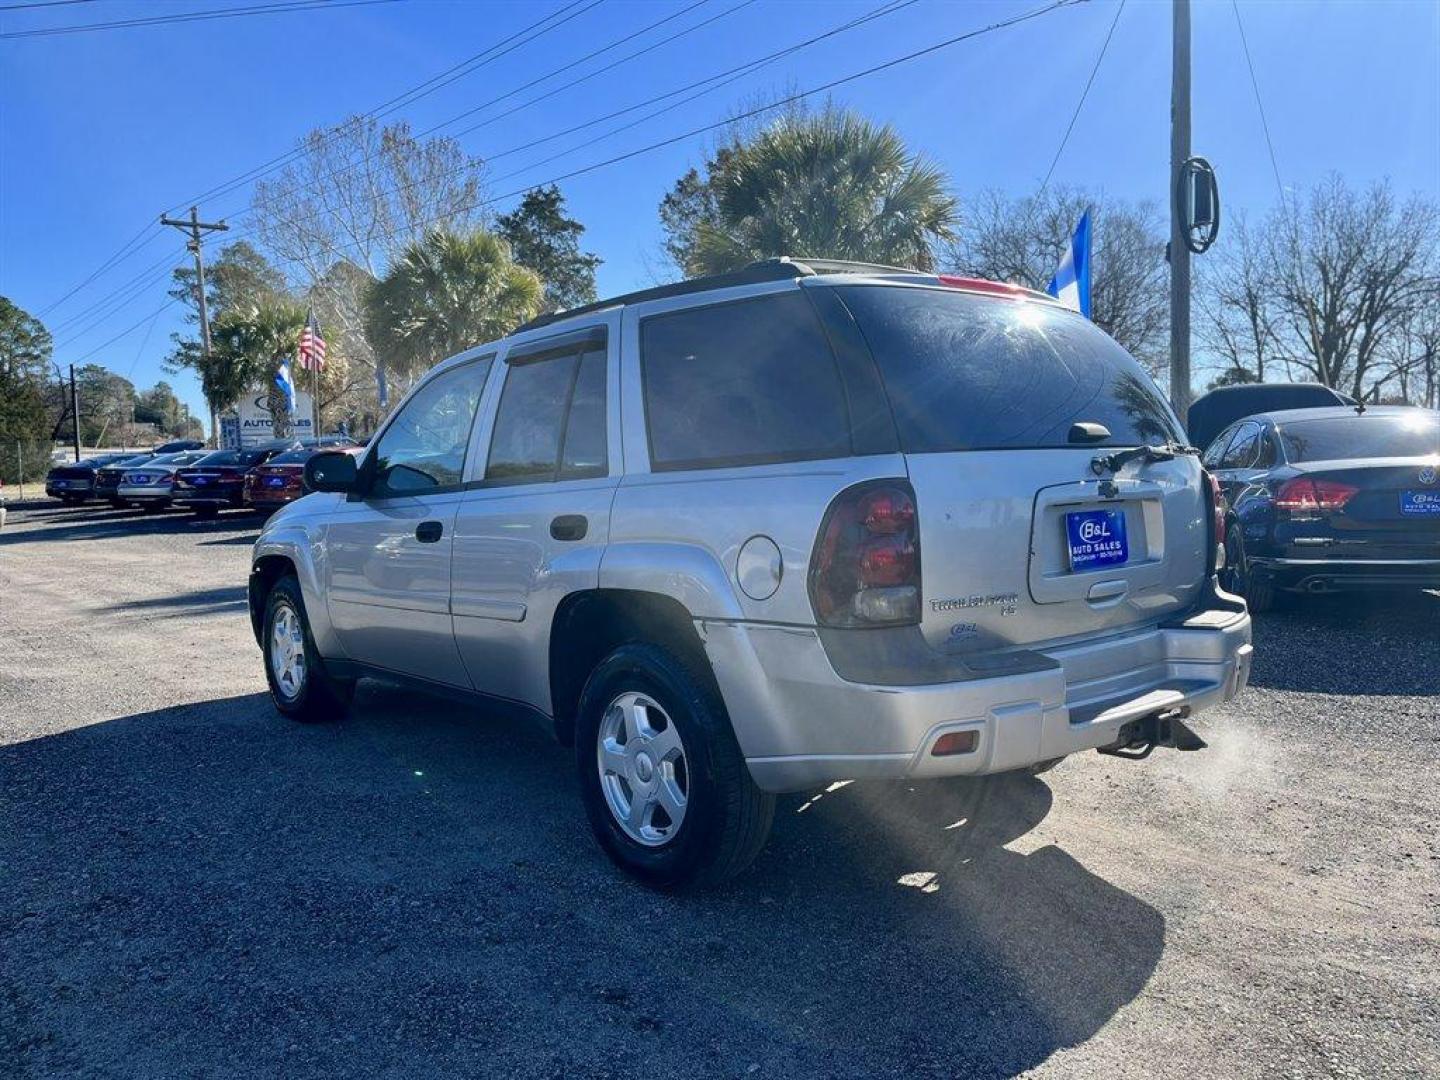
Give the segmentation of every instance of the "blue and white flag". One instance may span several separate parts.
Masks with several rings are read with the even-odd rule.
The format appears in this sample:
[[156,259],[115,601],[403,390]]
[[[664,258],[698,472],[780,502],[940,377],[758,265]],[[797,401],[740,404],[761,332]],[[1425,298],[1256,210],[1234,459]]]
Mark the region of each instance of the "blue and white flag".
[[296,406],[296,393],[290,370],[290,361],[287,359],[280,362],[275,378],[275,384],[286,395],[288,413],[293,416]]
[[1058,299],[1063,305],[1081,314],[1087,318],[1091,318],[1091,275],[1090,266],[1091,244],[1091,230],[1090,211],[1086,210],[1077,225],[1068,247],[1062,256],[1057,270],[1050,282],[1046,292]]

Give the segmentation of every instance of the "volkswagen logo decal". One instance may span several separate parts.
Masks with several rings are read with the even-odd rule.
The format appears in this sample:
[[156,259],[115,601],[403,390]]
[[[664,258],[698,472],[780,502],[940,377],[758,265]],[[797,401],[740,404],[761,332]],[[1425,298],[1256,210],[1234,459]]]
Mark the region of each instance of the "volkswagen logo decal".
[[1418,474],[1418,479],[1420,483],[1428,485],[1434,484],[1437,479],[1437,470],[1435,466],[1426,466],[1421,468]]

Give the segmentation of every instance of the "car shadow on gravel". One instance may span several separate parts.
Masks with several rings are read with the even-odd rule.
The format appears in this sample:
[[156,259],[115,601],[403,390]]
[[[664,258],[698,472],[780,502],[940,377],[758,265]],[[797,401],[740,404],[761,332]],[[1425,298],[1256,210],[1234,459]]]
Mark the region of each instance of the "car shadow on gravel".
[[143,612],[168,613],[177,616],[190,616],[232,613],[248,609],[248,588],[243,586],[213,588],[131,600],[99,609],[102,613]]
[[161,709],[0,748],[0,1054],[24,1075],[437,1076],[746,1076],[1013,1075],[1089,1038],[1142,990],[1162,954],[1166,926],[1158,911],[1096,876],[1058,847],[1027,841],[1052,806],[1050,789],[1038,779],[855,785],[780,801],[773,839],[751,872],[726,887],[674,897],[642,889],[609,866],[585,828],[569,754],[531,726],[365,682],[349,722],[319,727],[283,722],[259,693]]
[[1440,695],[1440,595],[1431,592],[1284,596],[1275,610],[1253,616],[1254,659],[1249,683],[1253,686],[1270,690],[1351,695]]
[[201,518],[190,512],[170,510],[148,514],[139,509],[86,511],[80,508],[49,513],[28,513],[15,519],[16,527],[29,524],[30,528],[7,528],[0,535],[0,545],[71,540],[91,540],[163,534],[198,536],[233,533],[237,529],[255,529],[257,524],[254,516],[241,512],[224,513],[214,518]]

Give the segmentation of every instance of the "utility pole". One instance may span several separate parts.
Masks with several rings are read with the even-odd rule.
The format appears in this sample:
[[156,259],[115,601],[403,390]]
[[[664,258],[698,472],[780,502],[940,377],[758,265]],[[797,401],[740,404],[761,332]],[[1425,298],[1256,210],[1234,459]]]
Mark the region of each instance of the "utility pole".
[[73,445],[76,463],[80,461],[82,456],[81,443],[80,416],[77,385],[74,366],[72,363],[69,367],[69,376],[71,399],[71,409],[73,417]]
[[[187,246],[194,256],[196,269],[198,300],[202,337],[202,357],[208,362],[211,352],[211,340],[207,306],[202,249],[202,237],[211,231],[228,231],[228,225],[223,222],[215,223],[200,223],[197,208],[192,206],[189,212],[189,219],[172,219],[162,214],[160,224],[176,227],[190,237]],[[218,420],[214,407],[211,403],[211,440],[218,449]]]
[[1171,222],[1169,249],[1170,277],[1170,401],[1181,422],[1185,421],[1191,399],[1190,334],[1190,249],[1187,236],[1186,210],[1182,205],[1182,173],[1191,153],[1191,26],[1189,0],[1172,0],[1173,24],[1172,71],[1172,123],[1169,179]]

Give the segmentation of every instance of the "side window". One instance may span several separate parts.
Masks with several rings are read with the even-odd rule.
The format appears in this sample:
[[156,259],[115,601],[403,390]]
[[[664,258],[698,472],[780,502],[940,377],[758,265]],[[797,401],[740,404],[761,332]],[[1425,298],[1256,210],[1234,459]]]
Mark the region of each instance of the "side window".
[[492,360],[489,356],[442,373],[421,388],[407,403],[383,433],[374,453],[375,479],[371,489],[372,497],[418,494],[456,486],[462,481],[468,443],[475,416]]
[[1256,456],[1260,432],[1259,426],[1255,424],[1245,424],[1240,427],[1221,460],[1220,469],[1241,469],[1250,468]]
[[564,479],[604,476],[608,468],[606,429],[606,353],[596,350],[585,353],[580,360],[562,446],[560,477]]
[[593,344],[585,351],[510,364],[496,419],[485,478],[496,483],[538,482],[604,476],[608,469],[606,438],[606,350]]
[[1227,428],[1218,435],[1210,444],[1205,451],[1201,462],[1210,469],[1218,468],[1225,450],[1234,435],[1234,428]]
[[642,380],[652,468],[658,471],[847,456],[851,451],[849,415],[835,359],[809,302],[797,289],[749,300],[699,307],[646,318],[641,325]]

